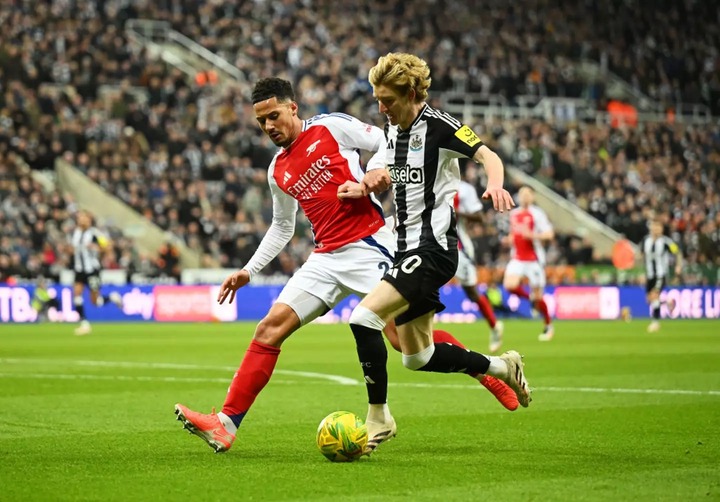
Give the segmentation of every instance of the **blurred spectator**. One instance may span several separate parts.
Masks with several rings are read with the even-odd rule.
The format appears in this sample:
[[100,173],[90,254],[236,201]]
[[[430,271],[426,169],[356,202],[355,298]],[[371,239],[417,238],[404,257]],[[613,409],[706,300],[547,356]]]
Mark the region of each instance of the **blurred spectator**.
[[175,279],[179,284],[181,275],[180,270],[180,253],[176,246],[170,241],[168,241],[161,246],[158,252],[157,265],[158,270],[161,277],[167,277]]

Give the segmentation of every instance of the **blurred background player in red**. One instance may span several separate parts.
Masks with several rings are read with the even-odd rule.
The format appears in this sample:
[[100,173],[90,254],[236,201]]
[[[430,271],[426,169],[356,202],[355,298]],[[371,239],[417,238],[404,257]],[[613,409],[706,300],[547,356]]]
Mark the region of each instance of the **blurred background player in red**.
[[458,248],[458,268],[455,276],[468,298],[476,304],[491,329],[490,333],[489,352],[495,354],[502,346],[503,323],[497,321],[492,307],[486,295],[479,295],[477,290],[478,280],[474,245],[469,235],[466,222],[483,222],[482,212],[483,206],[473,185],[462,179],[454,199],[454,207],[457,218]]
[[[554,331],[548,309],[543,297],[546,278],[544,267],[545,263],[545,254],[543,243],[552,240],[554,236],[554,231],[545,212],[534,204],[534,191],[529,186],[523,186],[518,193],[518,200],[519,206],[510,212],[510,233],[509,238],[512,249],[511,259],[506,268],[504,275],[504,287],[509,293],[514,294],[521,298],[530,300],[534,309],[542,315],[544,322],[544,331],[539,336],[539,341],[550,341],[554,335]],[[530,287],[530,295],[520,284],[526,278]]]

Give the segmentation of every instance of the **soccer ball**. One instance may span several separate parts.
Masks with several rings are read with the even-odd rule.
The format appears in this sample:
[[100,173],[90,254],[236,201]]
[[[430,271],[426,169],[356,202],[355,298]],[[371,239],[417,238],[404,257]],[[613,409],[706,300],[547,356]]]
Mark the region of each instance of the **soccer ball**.
[[368,440],[367,427],[362,419],[353,413],[345,411],[336,411],[324,418],[319,425],[317,433],[317,445],[321,453],[332,462],[351,462],[361,457]]

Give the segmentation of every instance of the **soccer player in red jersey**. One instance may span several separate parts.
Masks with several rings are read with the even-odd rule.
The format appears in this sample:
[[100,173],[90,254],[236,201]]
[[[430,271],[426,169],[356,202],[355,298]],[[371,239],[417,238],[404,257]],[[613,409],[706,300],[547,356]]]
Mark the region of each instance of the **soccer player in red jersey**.
[[[221,286],[218,302],[233,302],[237,290],[245,285],[278,255],[294,234],[296,211],[301,206],[312,226],[316,249],[285,286],[266,316],[257,326],[251,343],[232,381],[221,413],[201,414],[180,404],[176,405],[176,414],[186,428],[203,439],[217,452],[227,451],[232,446],[238,427],[259,393],[269,381],[280,353],[280,346],[294,331],[325,313],[350,294],[365,296],[391,266],[395,248],[395,236],[383,217],[381,206],[373,196],[366,195],[350,200],[339,200],[338,188],[347,181],[359,181],[363,176],[358,150],[376,152],[384,146],[384,131],[344,114],[319,115],[306,120],[300,119],[291,84],[277,77],[259,81],[253,90],[252,101],[259,126],[280,149],[269,166],[268,179],[273,200],[273,222],[253,256],[243,268],[229,276]],[[394,435],[395,424],[387,405],[387,372],[384,377],[368,383],[369,409],[367,420],[370,452],[383,441]],[[490,377],[484,384],[510,410],[518,407],[514,394],[504,383]],[[367,170],[385,168],[383,156],[375,156],[368,163]],[[457,341],[441,334],[442,340],[461,345]],[[380,364],[386,365],[387,353],[383,343],[384,356]],[[394,325],[386,330],[392,342]]]
[[[519,206],[510,212],[510,233],[509,237],[512,247],[511,259],[506,268],[504,276],[504,286],[507,291],[520,297],[531,301],[534,308],[542,315],[545,324],[543,333],[539,335],[539,341],[550,341],[554,335],[554,331],[548,309],[543,297],[546,278],[544,269],[545,253],[542,243],[554,239],[554,231],[544,211],[534,204],[534,192],[530,187],[524,186],[518,192]],[[521,285],[521,282],[525,277],[528,281],[531,290],[529,295]]]
[[501,348],[503,331],[504,327],[502,321],[497,321],[492,307],[486,295],[479,295],[477,290],[478,280],[474,246],[466,227],[468,221],[474,221],[481,222],[483,218],[481,213],[483,206],[473,185],[461,179],[454,201],[455,213],[458,219],[457,225],[458,243],[458,266],[455,276],[468,298],[476,304],[490,328],[490,335],[489,350],[491,354],[496,352]]

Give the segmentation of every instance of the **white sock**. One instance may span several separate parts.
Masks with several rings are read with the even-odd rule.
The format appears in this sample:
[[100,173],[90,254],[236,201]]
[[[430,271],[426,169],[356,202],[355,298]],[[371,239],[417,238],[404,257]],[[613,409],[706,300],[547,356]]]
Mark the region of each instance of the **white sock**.
[[237,428],[229,416],[221,412],[216,414],[220,420],[222,424],[229,433],[235,435],[237,431]]
[[369,404],[369,408],[367,417],[367,421],[370,421],[380,423],[386,423],[390,421],[392,417],[389,410],[387,403],[383,404]]
[[104,306],[105,302],[105,300],[103,296],[98,296],[97,300],[96,300],[95,304],[97,307],[101,307]]
[[495,377],[502,379],[506,378],[508,374],[508,367],[506,362],[502,358],[495,356],[485,356],[490,360],[490,364],[486,374]]

